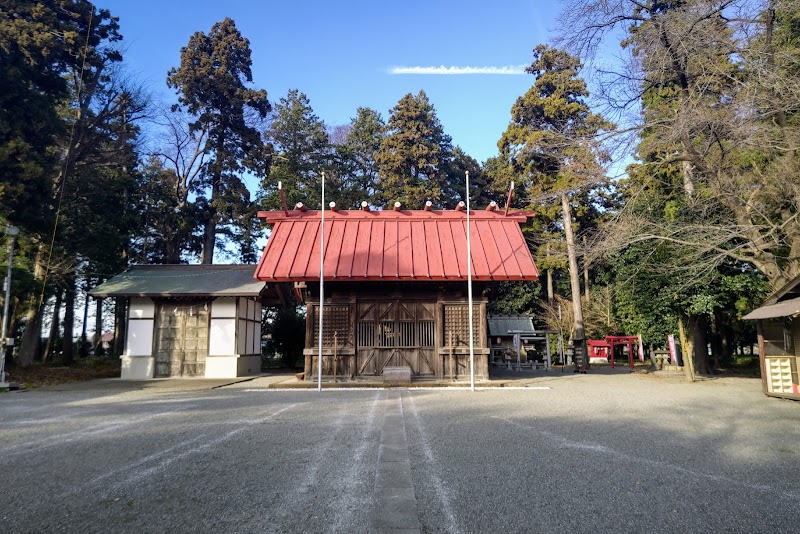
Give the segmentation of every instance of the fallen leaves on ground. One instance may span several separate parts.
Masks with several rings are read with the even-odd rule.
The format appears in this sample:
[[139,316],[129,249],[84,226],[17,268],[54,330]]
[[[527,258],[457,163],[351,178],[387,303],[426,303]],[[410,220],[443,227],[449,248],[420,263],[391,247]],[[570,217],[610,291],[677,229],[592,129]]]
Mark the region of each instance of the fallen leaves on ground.
[[39,364],[25,368],[17,366],[7,369],[7,380],[26,388],[34,388],[66,383],[84,381],[102,378],[112,378],[120,376],[120,367],[118,362],[103,360],[79,361],[71,366],[60,366]]

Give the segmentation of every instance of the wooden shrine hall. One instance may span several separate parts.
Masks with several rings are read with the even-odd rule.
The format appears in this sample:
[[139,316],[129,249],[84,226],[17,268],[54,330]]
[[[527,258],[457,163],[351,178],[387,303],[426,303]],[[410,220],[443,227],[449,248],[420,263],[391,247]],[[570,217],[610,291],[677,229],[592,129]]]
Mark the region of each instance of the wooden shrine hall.
[[[469,379],[469,343],[467,279],[467,218],[462,202],[456,210],[434,210],[428,202],[424,210],[402,210],[398,202],[393,210],[371,211],[365,202],[362,210],[338,210],[333,202],[324,215],[324,277],[322,374],[343,379],[382,379],[385,369],[407,368],[413,378]],[[293,283],[295,294],[306,304],[305,375],[309,379],[318,373],[321,212],[297,204],[295,209],[257,214],[273,228],[255,273],[256,280],[274,283]],[[503,281],[538,280],[538,272],[520,228],[532,214],[499,211],[494,201],[486,210],[470,211],[470,236],[473,289],[473,311],[475,378],[488,379],[487,301],[492,286]]]

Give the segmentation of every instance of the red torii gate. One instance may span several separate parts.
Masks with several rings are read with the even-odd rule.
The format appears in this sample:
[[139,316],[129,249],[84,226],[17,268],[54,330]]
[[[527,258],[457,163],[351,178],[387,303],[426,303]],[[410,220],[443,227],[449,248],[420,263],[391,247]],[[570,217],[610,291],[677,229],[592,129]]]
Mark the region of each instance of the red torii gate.
[[611,368],[615,368],[614,348],[621,345],[628,347],[629,364],[631,369],[634,369],[634,365],[633,348],[634,344],[639,342],[638,336],[607,336],[602,340],[587,340],[591,357],[600,357],[604,353],[610,357]]

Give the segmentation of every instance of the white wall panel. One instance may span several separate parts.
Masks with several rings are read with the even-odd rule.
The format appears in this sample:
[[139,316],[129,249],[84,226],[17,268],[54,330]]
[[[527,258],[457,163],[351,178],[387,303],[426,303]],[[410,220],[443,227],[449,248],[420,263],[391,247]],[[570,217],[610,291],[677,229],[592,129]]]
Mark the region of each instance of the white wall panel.
[[125,356],[148,356],[152,355],[153,334],[154,320],[149,319],[143,320],[130,320],[128,323],[128,331],[125,346]]
[[247,346],[246,342],[247,336],[246,337],[247,327],[247,321],[243,320],[239,320],[238,331],[238,335],[237,354],[241,355],[247,353]]
[[238,358],[235,356],[210,356],[206,359],[205,376],[207,378],[235,378],[237,375],[237,362]]
[[230,318],[236,317],[236,303],[235,298],[220,298],[213,301],[211,305],[211,318],[221,318],[225,317]]
[[155,358],[151,356],[121,356],[121,380],[141,380],[152,379],[154,374],[154,366]]
[[209,355],[235,355],[235,319],[211,319],[210,323],[209,348]]
[[134,319],[155,318],[155,303],[149,298],[131,298],[130,301],[129,317]]
[[253,349],[254,345],[255,329],[254,327],[255,323],[251,322],[247,322],[247,335],[246,350],[246,354],[254,354],[255,352]]

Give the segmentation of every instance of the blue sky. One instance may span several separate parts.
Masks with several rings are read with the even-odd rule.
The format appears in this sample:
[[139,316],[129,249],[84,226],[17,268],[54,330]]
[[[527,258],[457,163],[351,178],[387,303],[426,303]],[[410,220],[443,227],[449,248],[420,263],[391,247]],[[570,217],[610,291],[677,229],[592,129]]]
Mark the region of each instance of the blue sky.
[[180,1],[126,0],[98,0],[97,4],[119,17],[124,40],[126,65],[155,93],[169,99],[175,98],[164,82],[168,69],[179,64],[180,49],[195,31],[208,32],[214,23],[230,16],[251,44],[255,87],[266,89],[273,104],[294,87],[307,95],[317,115],[329,125],[348,124],[359,106],[372,107],[388,118],[389,111],[404,94],[424,90],[436,109],[446,133],[469,154],[481,162],[497,153],[496,143],[509,122],[511,105],[534,83],[531,74],[392,74],[393,67],[511,67],[514,71],[531,63],[533,47],[548,40],[558,8],[557,2],[512,0],[495,2],[477,1],[342,1],[338,2],[211,0]]

